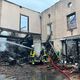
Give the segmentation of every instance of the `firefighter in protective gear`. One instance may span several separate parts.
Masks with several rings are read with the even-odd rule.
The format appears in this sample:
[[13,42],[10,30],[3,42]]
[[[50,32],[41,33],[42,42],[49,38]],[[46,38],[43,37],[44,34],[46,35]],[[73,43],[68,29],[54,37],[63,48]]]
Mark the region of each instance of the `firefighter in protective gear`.
[[48,55],[45,49],[43,47],[40,53],[40,56],[43,63],[47,62],[48,61],[47,58],[48,60]]
[[43,62],[47,62],[48,56],[47,52],[44,50],[43,61],[42,59]]
[[34,50],[34,45],[32,45],[32,49],[33,48],[30,53],[31,60],[31,64],[35,64],[36,54],[36,52]]

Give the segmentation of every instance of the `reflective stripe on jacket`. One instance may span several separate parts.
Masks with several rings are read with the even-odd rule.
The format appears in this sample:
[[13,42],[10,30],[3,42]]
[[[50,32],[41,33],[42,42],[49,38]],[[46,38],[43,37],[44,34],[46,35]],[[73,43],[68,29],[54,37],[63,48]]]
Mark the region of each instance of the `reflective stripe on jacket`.
[[35,51],[31,51],[30,54],[31,57],[35,57],[36,56],[36,52]]

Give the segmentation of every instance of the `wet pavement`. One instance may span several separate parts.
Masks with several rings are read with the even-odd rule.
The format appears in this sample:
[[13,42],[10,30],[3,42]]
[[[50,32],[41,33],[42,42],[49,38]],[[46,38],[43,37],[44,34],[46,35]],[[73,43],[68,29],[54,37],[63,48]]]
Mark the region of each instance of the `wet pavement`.
[[22,68],[18,66],[13,66],[15,67],[11,66],[13,67],[4,66],[0,66],[0,72],[1,76],[0,74],[0,80],[64,80],[65,79],[63,75],[57,71],[53,70],[48,70],[44,68],[42,68],[40,69],[35,66],[26,65]]

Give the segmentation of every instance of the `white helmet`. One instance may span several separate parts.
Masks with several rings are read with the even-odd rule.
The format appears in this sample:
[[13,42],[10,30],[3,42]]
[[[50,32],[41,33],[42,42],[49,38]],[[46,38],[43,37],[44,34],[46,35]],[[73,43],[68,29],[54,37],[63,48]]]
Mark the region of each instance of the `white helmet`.
[[32,48],[34,48],[34,45],[32,45]]

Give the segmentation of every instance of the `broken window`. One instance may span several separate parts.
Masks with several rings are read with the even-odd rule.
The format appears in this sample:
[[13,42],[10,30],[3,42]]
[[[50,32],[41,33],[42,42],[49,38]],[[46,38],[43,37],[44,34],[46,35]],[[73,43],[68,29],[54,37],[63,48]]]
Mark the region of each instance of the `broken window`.
[[29,30],[29,17],[27,16],[21,15],[20,24],[20,30],[26,32],[30,31]]
[[73,13],[67,16],[67,22],[68,30],[71,30],[76,28],[77,27],[76,22],[76,13]]

